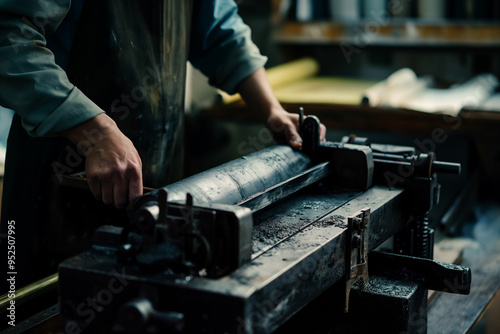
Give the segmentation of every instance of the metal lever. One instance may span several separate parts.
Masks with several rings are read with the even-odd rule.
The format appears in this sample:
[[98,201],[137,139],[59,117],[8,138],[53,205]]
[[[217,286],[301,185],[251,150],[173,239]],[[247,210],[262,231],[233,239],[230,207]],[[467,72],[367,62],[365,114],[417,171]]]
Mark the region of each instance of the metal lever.
[[139,298],[124,305],[120,311],[120,323],[123,328],[127,330],[127,333],[144,333],[149,325],[157,325],[160,329],[170,333],[182,333],[186,324],[183,313],[159,311],[155,310],[153,306],[149,300],[145,298]]
[[370,272],[379,274],[390,273],[390,276],[399,275],[420,282],[424,288],[432,290],[467,295],[470,293],[471,281],[471,269],[458,265],[438,262],[433,260],[403,255],[380,252],[370,252]]

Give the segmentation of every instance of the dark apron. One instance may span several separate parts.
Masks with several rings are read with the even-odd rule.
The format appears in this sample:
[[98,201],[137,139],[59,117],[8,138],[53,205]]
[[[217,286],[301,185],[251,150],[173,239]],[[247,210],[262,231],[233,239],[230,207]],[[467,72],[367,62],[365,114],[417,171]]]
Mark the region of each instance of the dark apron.
[[[184,95],[191,7],[190,2],[185,0],[85,0],[67,66],[67,71],[70,81],[74,84],[113,118],[119,127],[132,141],[140,154],[143,164],[143,180],[146,187],[161,187],[181,178],[183,163],[183,125]],[[8,220],[16,220],[16,251],[17,287],[21,286],[57,271],[57,266],[60,261],[89,247],[92,234],[96,227],[105,224],[123,225],[127,220],[125,212],[103,204],[95,200],[89,191],[75,189],[54,185],[52,178],[58,171],[77,172],[84,170],[84,158],[76,153],[76,148],[64,138],[31,138],[22,127],[20,118],[15,114],[8,139],[2,211],[1,231],[5,233]],[[56,55],[56,61],[66,62],[65,57]]]

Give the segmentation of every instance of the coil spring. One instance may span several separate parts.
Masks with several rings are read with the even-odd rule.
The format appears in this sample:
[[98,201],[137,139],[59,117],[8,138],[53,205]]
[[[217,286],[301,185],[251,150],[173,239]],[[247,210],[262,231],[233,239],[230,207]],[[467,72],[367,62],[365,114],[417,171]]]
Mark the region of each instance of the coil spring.
[[418,219],[416,224],[415,231],[414,255],[418,257],[425,258],[429,258],[429,220],[427,214],[422,217],[422,219]]

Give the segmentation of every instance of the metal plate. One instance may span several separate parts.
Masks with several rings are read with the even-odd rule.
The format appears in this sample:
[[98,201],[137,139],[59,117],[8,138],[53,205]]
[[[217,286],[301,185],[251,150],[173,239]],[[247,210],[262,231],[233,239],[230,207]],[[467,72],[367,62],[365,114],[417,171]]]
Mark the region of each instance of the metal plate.
[[254,216],[253,243],[252,259],[254,259],[266,251],[284,241],[288,238],[297,233],[302,229],[332,211],[345,204],[350,200],[359,195],[359,192],[353,191],[333,191],[325,189],[314,191],[309,190],[308,192],[303,192],[272,208]]

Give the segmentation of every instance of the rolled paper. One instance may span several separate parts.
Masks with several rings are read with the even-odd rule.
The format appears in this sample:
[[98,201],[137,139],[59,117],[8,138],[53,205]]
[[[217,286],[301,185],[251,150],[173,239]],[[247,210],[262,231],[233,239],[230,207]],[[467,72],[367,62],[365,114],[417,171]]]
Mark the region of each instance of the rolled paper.
[[443,0],[419,0],[418,5],[418,16],[422,18],[434,19],[443,18],[446,16],[446,2]]
[[330,0],[330,4],[331,16],[332,20],[342,22],[350,22],[359,20],[360,16],[360,4],[358,0]]
[[383,12],[387,13],[387,1],[385,0],[364,0],[363,6],[364,8],[363,13],[364,11],[364,18],[368,19],[373,18],[374,15],[379,15],[379,13]]

